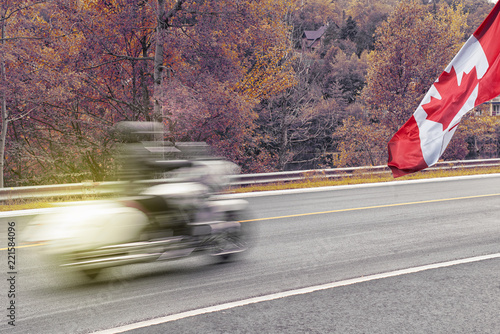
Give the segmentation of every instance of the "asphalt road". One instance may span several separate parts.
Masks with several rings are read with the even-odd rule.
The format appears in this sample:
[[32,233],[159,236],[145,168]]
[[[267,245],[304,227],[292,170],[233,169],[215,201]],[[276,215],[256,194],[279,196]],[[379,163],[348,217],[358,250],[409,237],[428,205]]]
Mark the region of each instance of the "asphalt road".
[[[220,265],[205,256],[170,262],[135,265],[109,270],[92,283],[58,274],[57,270],[44,264],[37,255],[37,247],[18,248],[16,255],[16,326],[8,326],[9,288],[6,250],[2,250],[0,266],[4,275],[0,302],[5,314],[1,318],[0,331],[7,333],[86,333],[108,329],[112,332],[128,330],[119,326],[149,321],[128,333],[472,333],[499,333],[500,291],[499,258],[494,255],[500,253],[500,175],[424,182],[398,182],[379,185],[343,187],[305,192],[289,192],[249,198],[254,216],[255,244],[252,250],[238,261]],[[204,308],[211,311],[218,305],[227,305],[224,310],[151,325],[151,320]],[[491,259],[443,266],[449,261],[494,254]],[[7,219],[3,219],[0,232],[1,248],[6,247]],[[435,269],[394,272],[436,263]],[[233,307],[225,303],[249,300],[249,305]],[[21,231],[26,219],[15,218],[16,226]],[[290,292],[284,297],[274,293]],[[389,277],[370,276],[385,273]],[[250,299],[261,296],[261,302]]]

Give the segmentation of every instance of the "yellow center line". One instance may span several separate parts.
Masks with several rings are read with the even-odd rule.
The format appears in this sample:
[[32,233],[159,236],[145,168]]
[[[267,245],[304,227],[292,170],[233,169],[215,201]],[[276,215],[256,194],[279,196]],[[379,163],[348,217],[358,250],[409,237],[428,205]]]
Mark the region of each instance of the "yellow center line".
[[[242,222],[250,222],[291,218],[307,216],[316,215],[355,211],[382,208],[403,206],[421,204],[442,202],[460,200],[479,198],[484,198],[489,197],[500,196],[500,192],[495,194],[490,194],[460,197],[440,199],[420,201],[388,204],[372,206],[352,208],[341,209],[325,211],[305,213],[271,217],[252,219],[239,221]],[[44,245],[44,243],[37,243],[33,244],[16,246],[16,248],[23,248],[34,247]],[[7,248],[0,248],[0,251],[9,249]]]
[[261,218],[245,220],[240,222],[249,222],[258,221],[273,220],[299,217],[315,215],[336,213],[343,212],[363,210],[393,207],[410,205],[441,202],[469,199],[491,197],[500,196],[500,192],[496,194],[490,194],[470,196],[450,198],[430,200],[412,202],[388,204],[372,206],[352,208],[315,212],[289,215],[272,217]]

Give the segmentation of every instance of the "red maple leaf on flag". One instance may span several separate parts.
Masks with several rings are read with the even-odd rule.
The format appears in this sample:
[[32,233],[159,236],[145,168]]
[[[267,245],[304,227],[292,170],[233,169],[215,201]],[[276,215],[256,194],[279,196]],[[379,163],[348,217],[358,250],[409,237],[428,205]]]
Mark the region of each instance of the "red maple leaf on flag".
[[441,96],[441,100],[431,96],[430,102],[422,106],[428,116],[426,118],[435,122],[439,122],[443,125],[443,129],[447,129],[450,123],[464,105],[471,94],[479,82],[477,76],[475,67],[468,73],[464,73],[460,85],[458,85],[458,80],[454,66],[448,74],[445,70],[434,85]]

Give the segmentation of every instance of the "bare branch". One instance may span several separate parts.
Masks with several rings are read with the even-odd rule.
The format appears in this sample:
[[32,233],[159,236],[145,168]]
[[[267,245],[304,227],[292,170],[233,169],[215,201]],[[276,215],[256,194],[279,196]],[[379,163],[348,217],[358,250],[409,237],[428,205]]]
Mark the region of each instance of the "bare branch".
[[185,1],[186,0],[178,0],[177,2],[171,10],[165,14],[165,18],[164,21],[166,22],[175,15],[178,11],[182,10],[182,6]]
[[82,70],[89,70],[101,67],[109,64],[116,63],[124,60],[122,59],[114,59],[116,60],[111,60],[103,63],[92,66],[82,68]]
[[22,113],[19,115],[15,117],[9,119],[9,121],[16,121],[23,118],[29,114],[35,109],[33,107],[32,109],[23,113]]
[[38,40],[45,39],[42,37],[8,37],[10,38],[6,38],[0,39],[0,42],[3,43],[8,41],[17,40]]
[[109,55],[119,58],[127,60],[135,60],[139,61],[144,60],[154,60],[154,57],[135,57],[123,55],[119,55],[108,52]]

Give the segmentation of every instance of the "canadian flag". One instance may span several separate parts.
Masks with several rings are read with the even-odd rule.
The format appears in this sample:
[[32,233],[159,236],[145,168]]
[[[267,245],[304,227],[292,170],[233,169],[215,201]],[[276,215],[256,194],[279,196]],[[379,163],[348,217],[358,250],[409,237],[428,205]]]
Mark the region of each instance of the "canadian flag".
[[470,110],[476,106],[500,95],[500,20],[498,16],[500,9],[500,0],[494,7],[485,20],[464,45],[445,70],[433,84],[412,116],[396,133],[388,144],[388,165],[391,169],[394,177],[398,177],[421,170],[436,163],[446,148],[454,133],[462,117]]

